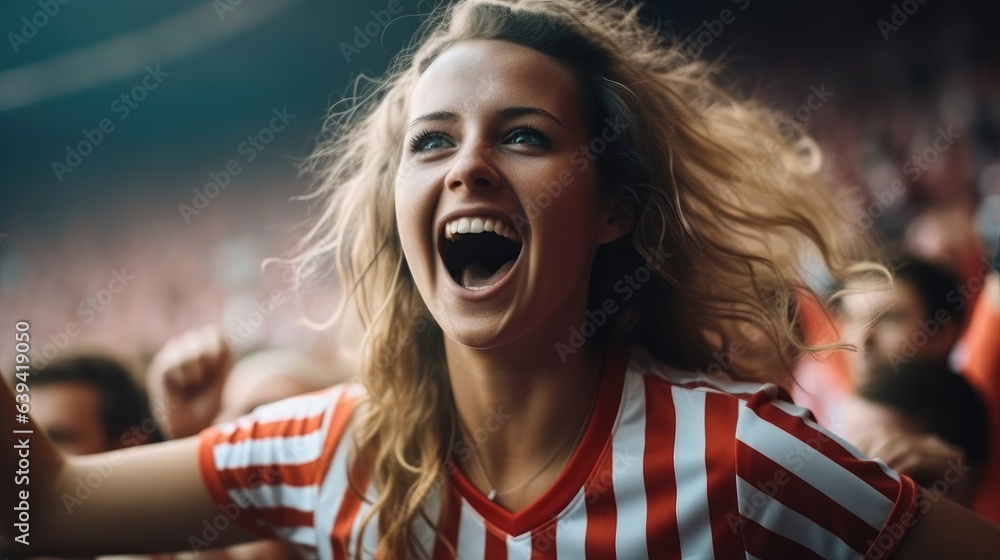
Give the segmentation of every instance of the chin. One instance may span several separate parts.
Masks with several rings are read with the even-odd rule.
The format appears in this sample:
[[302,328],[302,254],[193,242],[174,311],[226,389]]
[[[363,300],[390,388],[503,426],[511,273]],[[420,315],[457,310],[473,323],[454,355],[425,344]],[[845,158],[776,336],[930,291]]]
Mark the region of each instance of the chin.
[[439,321],[444,335],[453,342],[465,347],[478,350],[487,350],[503,346],[517,340],[518,336],[514,334],[510,328],[505,328],[504,322],[483,316],[474,318],[466,317],[450,320],[446,323]]

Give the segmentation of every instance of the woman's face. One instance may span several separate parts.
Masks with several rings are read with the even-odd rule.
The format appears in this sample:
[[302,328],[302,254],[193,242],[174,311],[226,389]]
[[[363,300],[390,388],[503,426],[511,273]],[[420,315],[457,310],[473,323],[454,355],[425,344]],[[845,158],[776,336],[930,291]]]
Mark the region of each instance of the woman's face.
[[591,265],[598,246],[625,233],[624,225],[613,219],[601,197],[595,163],[588,157],[591,138],[582,111],[577,80],[565,67],[544,54],[506,41],[471,40],[458,43],[441,54],[419,78],[409,98],[403,153],[397,174],[395,196],[397,221],[404,254],[419,292],[446,335],[463,345],[479,348],[493,348],[527,335],[551,337],[554,345],[572,322],[582,320]]

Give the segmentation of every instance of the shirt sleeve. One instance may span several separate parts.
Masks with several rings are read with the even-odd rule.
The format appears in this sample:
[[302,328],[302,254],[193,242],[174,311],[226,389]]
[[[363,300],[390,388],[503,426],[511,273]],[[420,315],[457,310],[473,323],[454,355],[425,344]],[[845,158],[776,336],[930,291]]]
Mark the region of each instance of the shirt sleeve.
[[749,558],[822,558],[826,559],[889,558],[911,525],[916,522],[917,486],[910,478],[897,474],[880,461],[867,458],[849,444],[814,422],[809,411],[784,401],[771,399],[775,391],[762,391],[750,398],[738,412],[736,451],[736,487],[744,546]]
[[975,384],[995,403],[1000,397],[1000,342],[1000,314],[991,307],[990,303],[985,296],[979,298],[972,312],[972,316],[963,338],[967,351],[965,362],[961,368],[970,380]]
[[223,514],[261,536],[296,541],[295,536],[311,530],[320,487],[336,450],[343,437],[355,401],[353,392],[347,387],[339,386],[334,388],[291,398],[262,406],[247,415],[230,422],[207,428],[199,434],[199,466],[205,486]]
[[[1000,467],[1000,389],[1000,314],[992,308],[988,299],[984,293],[978,299],[963,341],[966,348],[966,360],[961,369],[969,380],[980,392],[986,402],[990,417],[990,457],[986,468],[987,472],[997,472]],[[975,511],[994,523],[1000,524],[1000,477],[985,477],[978,490],[974,504]]]

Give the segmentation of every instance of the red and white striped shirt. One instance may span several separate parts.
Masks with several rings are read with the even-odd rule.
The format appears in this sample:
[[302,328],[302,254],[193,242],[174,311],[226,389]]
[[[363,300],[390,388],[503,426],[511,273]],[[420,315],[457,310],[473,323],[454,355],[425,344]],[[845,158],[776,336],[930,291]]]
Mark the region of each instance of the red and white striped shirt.
[[[628,357],[624,351],[611,351],[594,414],[581,442],[553,487],[528,507],[514,514],[485,498],[458,469],[426,502],[426,513],[441,529],[438,538],[422,520],[414,530],[428,554],[435,559],[448,557],[449,542],[461,559],[580,559],[695,558],[784,559],[888,557],[915,518],[917,491],[913,481],[866,457],[813,422],[808,411],[788,403],[783,392],[774,385],[727,382],[670,368],[637,347]],[[299,546],[306,557],[328,559],[353,558],[355,549],[375,550],[377,522],[359,538],[359,526],[369,504],[348,486],[349,421],[354,405],[364,394],[357,385],[341,386],[267,405],[236,421],[207,429],[201,435],[200,463],[207,489],[224,509],[240,508],[236,520],[263,535],[286,539]],[[367,474],[356,470],[354,480],[365,486],[368,501],[375,490]]]

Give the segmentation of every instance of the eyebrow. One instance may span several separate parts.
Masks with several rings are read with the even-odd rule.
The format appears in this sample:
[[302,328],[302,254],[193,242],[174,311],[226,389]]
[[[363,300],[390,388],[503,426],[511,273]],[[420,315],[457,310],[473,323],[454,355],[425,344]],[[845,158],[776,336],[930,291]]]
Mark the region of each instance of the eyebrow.
[[[562,122],[551,113],[541,108],[526,106],[514,106],[498,110],[495,116],[502,119],[510,119],[528,115],[538,115],[546,117],[554,121],[560,125],[564,126]],[[459,117],[454,113],[446,111],[436,111],[416,117],[407,127],[407,131],[422,122],[438,121],[457,122]]]
[[503,109],[498,112],[497,116],[503,118],[514,118],[532,114],[544,116],[554,121],[562,126],[563,124],[560,120],[551,113],[540,108],[527,106],[516,106]]
[[416,118],[407,126],[407,130],[411,129],[416,125],[422,122],[439,121],[457,122],[458,118],[454,113],[443,111],[436,111],[422,115]]

